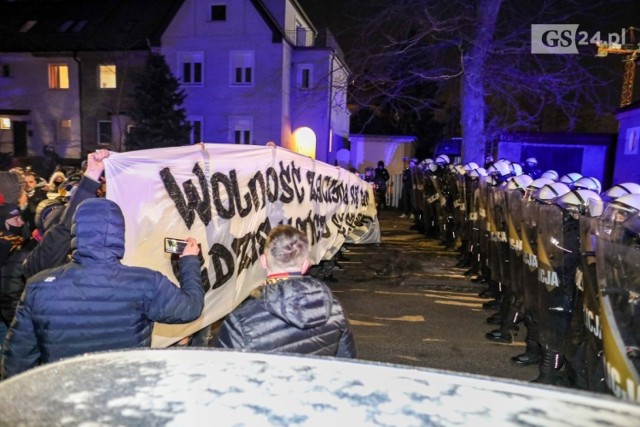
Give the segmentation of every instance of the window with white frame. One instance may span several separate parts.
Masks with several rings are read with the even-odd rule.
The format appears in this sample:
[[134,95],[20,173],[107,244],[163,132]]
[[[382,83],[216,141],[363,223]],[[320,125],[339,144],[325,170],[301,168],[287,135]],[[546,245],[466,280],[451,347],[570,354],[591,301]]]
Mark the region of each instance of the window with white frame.
[[67,64],[48,64],[49,89],[69,89],[69,68]]
[[210,20],[211,22],[220,21],[226,21],[226,17],[227,9],[226,5],[222,4],[212,4],[210,7]]
[[202,135],[203,129],[203,117],[188,117],[187,120],[190,127],[190,143],[195,144],[199,143],[203,141]]
[[311,89],[312,83],[313,65],[309,64],[299,64],[297,68],[297,88],[303,90],[307,90]]
[[231,85],[249,85],[253,84],[254,74],[254,51],[235,51],[230,53],[231,75]]
[[178,70],[181,83],[185,85],[203,85],[204,63],[204,52],[182,52],[178,54]]
[[232,116],[229,118],[230,142],[237,144],[251,144],[252,140],[253,118],[248,116]]
[[111,144],[112,140],[112,126],[111,121],[102,120],[98,121],[98,126],[97,133],[98,131],[98,136],[97,140],[98,144],[105,145]]
[[113,89],[117,87],[116,74],[116,64],[108,64],[104,65],[98,65],[98,87],[102,89]]

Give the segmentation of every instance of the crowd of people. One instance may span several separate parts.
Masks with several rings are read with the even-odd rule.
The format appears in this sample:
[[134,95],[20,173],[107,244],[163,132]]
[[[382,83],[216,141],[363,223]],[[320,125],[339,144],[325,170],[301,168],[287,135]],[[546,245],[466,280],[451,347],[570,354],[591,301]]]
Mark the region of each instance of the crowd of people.
[[475,163],[453,164],[445,154],[436,158],[409,162],[407,178],[403,177],[403,187],[410,185],[410,192],[403,192],[404,216],[410,212],[415,222],[413,227],[430,237],[439,239],[441,244],[459,250],[458,267],[464,268],[471,281],[485,287],[478,294],[488,300],[482,307],[495,312],[486,319],[495,328],[486,333],[486,340],[510,344],[517,333],[526,328],[525,351],[511,358],[511,362],[521,366],[538,365],[539,374],[532,382],[567,386],[596,391],[606,390],[603,357],[603,312],[599,295],[608,295],[616,326],[622,338],[622,351],[637,371],[640,365],[640,314],[638,310],[640,283],[635,279],[640,266],[640,184],[622,183],[603,191],[599,179],[572,172],[561,176],[553,170],[540,172],[535,158],[529,158],[522,164],[504,159],[489,159],[482,167]]
[[[125,222],[120,206],[106,198],[105,160],[110,154],[105,149],[89,154],[81,170],[65,174],[61,168],[55,169],[47,181],[29,168],[16,168],[0,172],[0,214],[5,225],[0,231],[0,341],[2,345],[0,373],[3,380],[43,364],[86,353],[150,346],[154,323],[186,323],[196,320],[203,312],[205,291],[202,283],[198,241],[186,236],[186,248],[166,262],[177,262],[179,287],[161,273],[146,268],[126,266],[121,263],[125,247]],[[266,280],[258,285],[255,292],[224,320],[218,336],[211,346],[217,347],[323,355],[352,358],[356,356],[355,344],[342,306],[322,281],[309,275],[309,242],[305,234],[290,226],[277,226],[269,233],[260,261],[267,274]],[[325,279],[329,280],[336,265],[332,263],[323,269]],[[189,343],[191,337],[185,337],[178,345]]]

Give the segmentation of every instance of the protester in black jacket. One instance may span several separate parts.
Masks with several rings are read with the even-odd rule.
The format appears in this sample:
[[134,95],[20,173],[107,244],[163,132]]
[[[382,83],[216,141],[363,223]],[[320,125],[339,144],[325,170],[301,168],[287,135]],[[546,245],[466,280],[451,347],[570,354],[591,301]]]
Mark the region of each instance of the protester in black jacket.
[[203,309],[204,299],[199,258],[200,251],[196,241],[190,237],[180,257],[180,288],[159,272],[146,268],[121,264],[125,247],[125,221],[121,209],[114,201],[94,197],[81,203],[73,216],[72,237],[72,260],[62,266],[42,271],[29,279],[3,346],[0,370],[4,379],[39,365],[90,352],[150,346],[154,322],[174,324],[191,322],[199,317]]
[[326,285],[316,278],[303,275],[309,269],[308,250],[308,239],[303,233],[290,226],[281,225],[274,228],[268,236],[260,262],[267,272],[267,280],[239,307],[226,317],[222,325],[217,340],[216,346],[221,347],[262,351],[320,355],[355,358],[356,352],[355,343],[342,307]]

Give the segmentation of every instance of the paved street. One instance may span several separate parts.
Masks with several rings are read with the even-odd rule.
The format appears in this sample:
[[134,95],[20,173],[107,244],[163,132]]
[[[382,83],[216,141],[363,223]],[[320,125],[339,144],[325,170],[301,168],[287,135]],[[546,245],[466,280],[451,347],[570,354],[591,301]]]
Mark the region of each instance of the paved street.
[[538,368],[513,366],[508,359],[524,350],[524,328],[513,344],[496,344],[485,339],[484,334],[496,327],[486,323],[486,318],[494,312],[481,309],[485,299],[476,296],[483,286],[473,284],[463,275],[464,269],[455,268],[457,252],[442,248],[437,242],[409,229],[413,221],[398,218],[399,212],[391,210],[381,213],[382,245],[349,246],[348,261],[342,262],[345,271],[334,273],[339,282],[329,284],[344,306],[352,324],[361,359],[397,364],[402,364],[528,381],[536,377]]

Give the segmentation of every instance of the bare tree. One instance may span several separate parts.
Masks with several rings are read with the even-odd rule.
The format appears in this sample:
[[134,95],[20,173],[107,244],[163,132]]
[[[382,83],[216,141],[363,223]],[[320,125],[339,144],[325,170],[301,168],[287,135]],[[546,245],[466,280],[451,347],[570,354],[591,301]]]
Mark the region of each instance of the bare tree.
[[[586,108],[593,109],[592,117],[614,110],[619,87],[616,73],[604,63],[594,59],[595,45],[579,46],[579,54],[535,55],[531,53],[531,24],[581,24],[580,28],[590,32],[620,30],[620,26],[612,28],[596,28],[610,17],[624,13],[624,7],[631,7],[631,1],[620,0],[617,7],[611,7],[613,2],[568,0],[474,0],[370,0],[367,6],[368,17],[363,15],[359,25],[362,41],[349,55],[349,62],[353,71],[352,100],[362,106],[387,111],[389,116],[397,119],[405,115],[424,115],[427,111],[444,121],[449,117],[459,122],[463,140],[463,161],[482,161],[501,132],[516,130],[571,130],[580,127],[578,121]],[[613,87],[603,92],[602,86],[613,81]],[[423,98],[425,91],[433,96]]]

